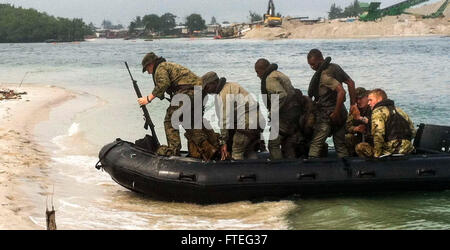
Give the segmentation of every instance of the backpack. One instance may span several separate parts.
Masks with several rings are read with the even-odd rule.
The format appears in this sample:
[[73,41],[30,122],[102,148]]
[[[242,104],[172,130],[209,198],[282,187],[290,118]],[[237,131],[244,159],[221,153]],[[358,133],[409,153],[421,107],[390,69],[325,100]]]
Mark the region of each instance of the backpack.
[[409,125],[408,121],[401,115],[396,110],[395,106],[387,106],[388,109],[390,114],[386,122],[385,129],[386,127],[385,136],[385,141],[398,140],[411,140],[412,138],[412,132]]

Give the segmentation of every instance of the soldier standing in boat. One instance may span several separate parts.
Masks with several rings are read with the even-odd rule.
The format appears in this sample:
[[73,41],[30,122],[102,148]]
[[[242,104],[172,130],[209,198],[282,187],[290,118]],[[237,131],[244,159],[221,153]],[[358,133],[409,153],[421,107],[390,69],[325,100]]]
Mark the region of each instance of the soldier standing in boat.
[[316,110],[316,123],[314,127],[314,132],[309,151],[309,158],[318,158],[322,156],[323,149],[326,139],[332,134],[333,140],[337,156],[341,158],[349,155],[345,141],[345,123],[348,113],[344,105],[346,93],[341,83],[347,83],[350,97],[350,102],[352,106],[355,104],[355,83],[339,65],[330,63],[331,59],[329,56],[325,60],[320,50],[316,49],[312,49],[307,56],[308,63],[312,69],[316,72],[312,78],[309,86],[308,93],[309,97],[314,98]]
[[[185,67],[175,63],[168,62],[162,57],[158,57],[155,53],[151,52],[144,56],[142,62],[143,72],[147,72],[152,75],[155,86],[151,94],[147,96],[138,99],[139,105],[145,105],[149,103],[157,97],[163,100],[165,92],[169,94],[171,98],[177,94],[184,94],[188,96],[190,100],[191,110],[194,111],[194,86],[202,86],[202,79]],[[180,155],[181,143],[179,129],[174,127],[171,122],[173,113],[185,104],[178,106],[168,106],[164,121],[164,125],[168,146],[160,146],[157,152],[160,155],[170,156],[175,155]],[[182,119],[191,119],[191,127],[185,129],[187,133],[194,134],[193,139],[195,144],[207,150],[208,157],[212,157],[218,149],[209,143],[207,135],[200,129],[194,129],[194,112],[191,112],[191,117],[182,117]]]
[[261,93],[267,97],[263,99],[269,112],[269,118],[272,122],[271,131],[275,122],[272,118],[274,117],[272,111],[272,95],[278,95],[279,100],[278,110],[274,110],[274,112],[278,112],[279,117],[278,121],[279,127],[279,132],[275,139],[269,140],[268,147],[271,159],[276,160],[286,158],[296,158],[297,154],[296,150],[298,145],[302,140],[303,138],[299,131],[299,121],[301,113],[299,98],[302,94],[294,88],[288,76],[277,70],[279,65],[275,64],[271,64],[267,59],[261,58],[255,64],[255,70],[258,76],[261,80]]
[[372,143],[370,124],[371,113],[372,111],[368,103],[368,95],[369,91],[362,87],[358,87],[356,90],[356,96],[357,106],[352,106],[351,110],[346,122],[346,134],[345,138],[347,146],[350,156],[356,156],[355,148],[358,143],[365,142]]
[[[232,159],[236,160],[251,159],[257,159],[256,152],[260,147],[261,139],[261,134],[265,126],[265,121],[259,109],[259,105],[249,93],[249,92],[237,83],[231,82],[227,82],[225,78],[219,78],[215,72],[207,72],[202,78],[204,86],[203,91],[207,94],[217,94],[216,98],[216,113],[219,118],[221,137],[220,135],[221,155],[222,160],[227,159],[230,151]],[[232,110],[228,107],[234,107]]]
[[401,109],[395,106],[394,101],[390,100],[382,89],[376,89],[371,91],[368,97],[368,102],[372,110],[371,123],[371,133],[373,137],[373,146],[366,142],[362,142],[356,146],[356,151],[359,157],[379,157],[384,155],[397,154],[410,154],[414,149],[412,141],[416,133],[413,123],[407,114]]

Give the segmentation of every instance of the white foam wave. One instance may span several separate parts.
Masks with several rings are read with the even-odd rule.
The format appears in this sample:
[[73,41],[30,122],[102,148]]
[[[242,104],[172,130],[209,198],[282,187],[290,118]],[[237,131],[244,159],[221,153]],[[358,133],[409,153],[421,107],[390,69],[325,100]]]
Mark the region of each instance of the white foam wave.
[[68,131],[68,136],[72,136],[79,132],[79,123],[73,123],[70,127]]
[[52,160],[58,163],[62,163],[62,164],[80,167],[89,166],[94,166],[98,159],[95,157],[80,155],[66,155],[68,156],[56,157],[52,157]]
[[62,135],[59,135],[55,137],[51,140],[59,149],[60,150],[65,150],[69,149],[65,146],[64,142],[67,137],[71,137],[75,135],[80,132],[79,126],[80,124],[75,122],[73,123],[72,123],[68,130],[66,134]]
[[111,178],[106,174],[100,174],[94,167],[98,160],[98,158],[89,156],[79,155],[69,155],[65,156],[57,157],[52,157],[52,159],[56,165],[63,165],[67,167],[58,167],[59,171],[59,174],[73,179],[79,183],[94,184],[100,183],[104,184],[107,183],[111,183]]

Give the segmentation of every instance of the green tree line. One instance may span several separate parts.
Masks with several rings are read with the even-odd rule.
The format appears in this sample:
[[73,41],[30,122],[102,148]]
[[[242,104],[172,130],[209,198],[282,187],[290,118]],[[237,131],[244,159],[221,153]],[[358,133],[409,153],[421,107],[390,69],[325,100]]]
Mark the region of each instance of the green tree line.
[[129,28],[129,32],[132,33],[138,28],[144,28],[148,32],[154,32],[162,34],[165,34],[176,26],[176,22],[175,20],[176,16],[170,13],[165,13],[164,15],[160,16],[153,14],[146,15],[142,17],[138,16],[130,23]]
[[345,18],[350,17],[354,17],[358,16],[363,13],[363,12],[362,8],[361,8],[358,0],[356,0],[348,6],[343,10],[340,6],[338,6],[334,3],[331,5],[328,17],[330,19]]
[[85,35],[89,35],[93,34],[93,25],[89,26],[84,23],[82,19],[71,19],[51,16],[45,13],[41,13],[34,9],[25,9],[8,4],[0,4],[0,42],[3,43],[28,42],[43,42],[50,39],[61,41],[79,41],[83,40]]
[[[176,25],[176,21],[175,19],[177,16],[171,13],[166,13],[160,16],[156,14],[152,14],[146,15],[142,17],[138,16],[130,23],[129,28],[129,33],[134,33],[137,28],[143,28],[147,32],[154,32],[160,34],[170,34],[173,29]],[[186,25],[190,32],[198,30],[202,30],[206,28],[205,20],[198,14],[190,14],[186,19]],[[215,17],[214,20],[215,23]]]

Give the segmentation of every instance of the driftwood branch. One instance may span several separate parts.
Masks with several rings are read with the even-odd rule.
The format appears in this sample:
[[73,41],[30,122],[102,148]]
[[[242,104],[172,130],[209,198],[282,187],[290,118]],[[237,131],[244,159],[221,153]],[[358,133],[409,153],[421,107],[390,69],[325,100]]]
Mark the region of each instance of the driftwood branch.
[[23,98],[20,96],[28,94],[26,93],[28,92],[18,92],[14,90],[6,89],[0,89],[0,100],[7,99],[19,99]]

